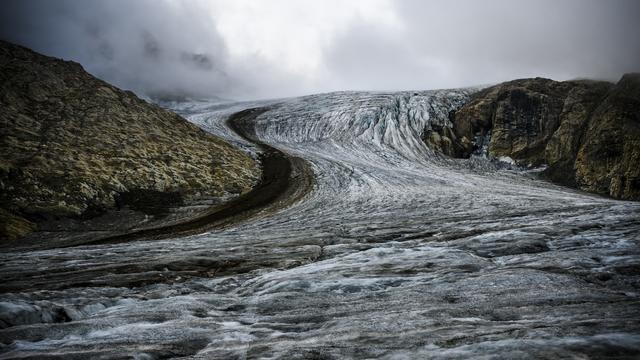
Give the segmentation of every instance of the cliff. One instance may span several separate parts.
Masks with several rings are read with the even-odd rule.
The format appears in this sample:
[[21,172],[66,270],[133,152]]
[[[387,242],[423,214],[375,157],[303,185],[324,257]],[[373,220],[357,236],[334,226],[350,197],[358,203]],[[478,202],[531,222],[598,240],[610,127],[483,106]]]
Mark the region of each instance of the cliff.
[[491,158],[509,157],[522,166],[530,167],[547,165],[543,175],[556,182],[588,191],[622,199],[640,200],[640,74],[627,74],[617,84],[595,81],[570,81],[560,82],[541,78],[517,80],[500,84],[483,90],[474,95],[468,103],[451,115],[452,128],[442,129],[438,135],[452,145],[445,147],[445,154],[456,157],[469,157],[472,153],[484,151]]

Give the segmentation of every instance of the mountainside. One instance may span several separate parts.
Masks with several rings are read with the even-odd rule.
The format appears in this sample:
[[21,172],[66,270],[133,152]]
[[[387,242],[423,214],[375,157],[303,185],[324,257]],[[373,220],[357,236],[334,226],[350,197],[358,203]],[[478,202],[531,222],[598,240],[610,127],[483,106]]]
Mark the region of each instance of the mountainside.
[[[529,166],[547,165],[545,175],[554,181],[588,191],[625,199],[640,200],[640,103],[640,75],[627,73],[616,85],[604,82],[590,81],[571,81],[559,82],[541,78],[517,80],[500,84],[483,90],[474,95],[471,101],[450,115],[452,126],[437,130],[435,148],[453,157],[469,157],[472,153],[485,151],[491,158],[509,157],[520,165]],[[433,145],[434,134],[427,134],[427,143]]]
[[624,76],[592,114],[583,144],[577,155],[576,162],[576,180],[581,188],[598,193],[608,193],[612,197],[640,200],[640,74],[633,74]]
[[131,92],[118,89],[86,73],[79,64],[44,56],[22,47],[5,42],[0,42],[0,197],[0,238],[14,238],[34,230],[37,222],[48,219],[70,217],[90,218],[107,210],[125,207],[153,214],[168,206],[179,205],[202,196],[221,197],[248,192],[259,176],[259,168],[251,157],[222,140],[210,135],[177,115],[141,100]]

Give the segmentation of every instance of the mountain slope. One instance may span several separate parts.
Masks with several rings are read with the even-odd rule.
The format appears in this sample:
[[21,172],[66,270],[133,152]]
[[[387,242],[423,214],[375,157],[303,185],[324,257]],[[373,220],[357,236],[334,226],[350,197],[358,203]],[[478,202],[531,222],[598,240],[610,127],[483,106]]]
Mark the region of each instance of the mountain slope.
[[589,191],[604,193],[617,198],[640,200],[640,74],[628,74],[622,78],[593,113],[592,118],[586,131],[586,140],[576,156],[576,177],[580,187]]
[[623,199],[640,199],[640,140],[640,77],[636,74],[627,74],[616,84],[594,81],[571,81],[559,82],[542,78],[514,80],[485,89],[474,95],[470,101],[452,115],[452,128],[441,129],[439,136],[452,144],[443,152],[456,157],[468,157],[475,151],[481,151],[484,146],[490,157],[510,157],[520,165],[529,166],[548,165],[545,173],[551,180],[588,191]]
[[92,217],[110,209],[126,207],[155,215],[167,207],[182,204],[202,196],[224,197],[249,191],[260,175],[257,164],[251,157],[220,139],[212,136],[175,114],[143,101],[130,92],[121,90],[87,74],[79,64],[44,56],[22,47],[5,42],[0,42],[0,177],[3,238],[14,238],[33,229],[33,223],[48,219],[66,217]]

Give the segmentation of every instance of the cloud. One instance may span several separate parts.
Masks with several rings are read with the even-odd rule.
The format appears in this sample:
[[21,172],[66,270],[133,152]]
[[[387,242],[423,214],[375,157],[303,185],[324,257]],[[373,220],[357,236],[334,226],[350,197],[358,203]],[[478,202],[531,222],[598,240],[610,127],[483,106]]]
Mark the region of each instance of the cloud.
[[429,82],[425,82],[422,76],[416,74],[437,73],[437,68],[419,57],[405,37],[395,32],[391,32],[372,23],[361,22],[353,25],[335,39],[331,46],[326,49],[323,62],[327,70],[328,78],[331,79],[330,87],[348,90],[393,90],[412,89],[429,87]]
[[89,72],[119,86],[143,94],[172,96],[250,98],[280,97],[343,89],[388,90],[442,88],[491,83],[520,77],[543,76],[559,79],[589,77],[615,80],[625,72],[637,71],[640,63],[640,2],[633,0],[534,0],[526,1],[496,0],[421,1],[417,0],[273,0],[269,1],[179,0],[4,0],[0,5],[0,37],[30,47],[39,52],[80,62]]
[[560,80],[582,77],[616,80],[625,72],[640,71],[640,21],[640,2],[629,0],[598,1],[594,0],[530,1],[492,0],[483,1],[467,0],[448,1],[442,0],[421,1],[417,0],[402,0],[393,3],[396,16],[402,20],[402,27],[391,33],[377,25],[354,24],[349,30],[339,35],[325,53],[325,63],[340,86],[361,89],[444,88],[493,83],[516,78],[542,76]]
[[196,96],[225,94],[241,88],[242,82],[229,76],[228,56],[224,42],[217,32],[212,18],[201,14],[209,10],[200,2],[181,3],[177,2],[144,0],[136,1],[113,0],[107,1],[84,0],[80,1],[65,0],[61,1],[5,1],[0,29],[3,38],[31,47],[38,51],[51,55],[80,62],[90,72],[121,87],[148,94],[173,95],[177,94]]

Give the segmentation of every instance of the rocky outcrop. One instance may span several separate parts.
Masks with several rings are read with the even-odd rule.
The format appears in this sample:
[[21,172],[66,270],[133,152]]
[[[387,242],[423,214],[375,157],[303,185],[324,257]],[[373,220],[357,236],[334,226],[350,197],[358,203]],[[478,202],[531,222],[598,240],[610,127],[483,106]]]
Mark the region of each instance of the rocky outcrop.
[[[466,153],[467,148],[470,144],[470,141],[462,142],[458,138],[454,132],[453,128],[449,125],[453,123],[451,122],[444,124],[432,123],[430,128],[425,130],[423,137],[423,139],[430,148],[449,156],[458,157],[462,157],[462,154]],[[451,112],[450,117],[450,121],[453,116]]]
[[581,82],[570,90],[564,99],[563,109],[559,116],[560,124],[546,144],[543,154],[544,162],[548,164],[545,174],[552,180],[568,186],[576,186],[575,175],[575,161],[578,152],[585,140],[585,133],[589,125],[591,114],[611,88],[613,84],[601,82]]
[[33,224],[46,219],[66,217],[91,217],[110,209],[126,207],[154,214],[159,208],[179,204],[201,196],[224,197],[249,191],[260,176],[258,166],[251,157],[218,138],[212,136],[175,114],[143,101],[130,92],[121,90],[87,74],[79,64],[43,56],[25,48],[0,41],[0,202],[3,238],[16,238],[32,230]]
[[640,162],[640,106],[640,77],[636,74],[628,74],[623,77],[617,85],[605,82],[580,80],[560,82],[541,78],[517,80],[500,84],[480,91],[465,105],[451,116],[452,129],[447,130],[452,143],[450,156],[467,157],[485,147],[487,155],[494,158],[509,157],[519,165],[529,167],[546,165],[545,175],[551,180],[570,186],[576,186],[584,190],[624,199],[640,199],[640,178],[638,170]]
[[607,194],[617,198],[640,200],[640,74],[628,74],[623,77],[592,114],[583,144],[578,152],[575,165],[577,183],[580,188],[590,191]]
[[488,88],[475,95],[471,101],[454,114],[454,131],[464,146],[461,156],[467,156],[474,150],[473,146],[477,143],[476,139],[489,134],[488,153],[496,157],[509,156],[521,164],[536,166],[545,163],[545,147],[565,119],[574,118],[584,119],[584,108],[590,110],[593,101],[599,101],[607,90],[609,84],[605,83],[583,81],[561,82],[540,78],[512,81]]

